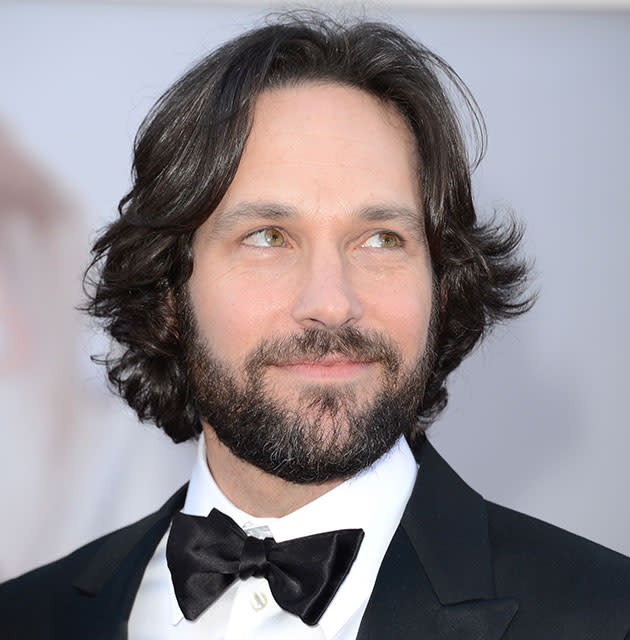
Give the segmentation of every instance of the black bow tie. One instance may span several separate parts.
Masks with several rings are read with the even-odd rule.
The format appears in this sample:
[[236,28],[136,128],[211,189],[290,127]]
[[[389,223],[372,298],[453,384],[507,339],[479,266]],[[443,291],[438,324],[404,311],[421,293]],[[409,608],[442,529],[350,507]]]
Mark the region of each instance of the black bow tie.
[[178,602],[186,619],[194,620],[217,599],[237,578],[262,577],[267,579],[272,595],[280,607],[298,616],[308,625],[316,625],[348,573],[364,536],[363,529],[350,529],[317,534],[278,543],[272,538],[259,539],[248,535],[228,516],[214,508],[206,518],[177,513],[174,518],[168,540],[166,556]]

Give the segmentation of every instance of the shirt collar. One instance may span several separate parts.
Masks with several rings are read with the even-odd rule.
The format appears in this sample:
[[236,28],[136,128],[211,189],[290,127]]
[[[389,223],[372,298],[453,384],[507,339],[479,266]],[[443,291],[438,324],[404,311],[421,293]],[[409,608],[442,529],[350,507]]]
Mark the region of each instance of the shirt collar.
[[[339,529],[363,528],[365,536],[353,566],[319,623],[327,638],[332,638],[358,609],[365,605],[371,593],[382,560],[401,518],[413,488],[417,471],[416,462],[403,436],[390,450],[369,467],[301,508],[281,518],[260,518],[251,516],[231,503],[220,490],[209,470],[206,460],[205,439],[201,435],[185,503],[182,512],[190,515],[205,516],[215,507],[230,517],[241,527],[267,526],[278,541]],[[182,615],[171,587],[174,623],[180,620]]]

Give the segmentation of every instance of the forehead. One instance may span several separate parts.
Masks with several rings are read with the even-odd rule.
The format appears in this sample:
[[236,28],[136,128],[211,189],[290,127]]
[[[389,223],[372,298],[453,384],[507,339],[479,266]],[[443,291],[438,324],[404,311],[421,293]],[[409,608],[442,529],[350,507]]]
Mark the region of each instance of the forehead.
[[243,202],[275,202],[302,212],[316,213],[320,215],[350,213],[381,202],[422,211],[415,141],[405,121],[395,108],[356,88],[330,83],[309,83],[263,92],[258,96],[253,110],[252,125],[235,177],[213,217]]

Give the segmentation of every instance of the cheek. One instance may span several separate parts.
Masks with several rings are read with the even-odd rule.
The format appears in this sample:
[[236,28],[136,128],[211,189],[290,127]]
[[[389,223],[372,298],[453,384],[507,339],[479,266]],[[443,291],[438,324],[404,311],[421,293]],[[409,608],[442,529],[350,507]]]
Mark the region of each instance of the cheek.
[[383,331],[397,343],[401,349],[403,357],[408,364],[413,364],[417,358],[423,351],[426,344],[431,312],[431,288],[430,275],[425,279],[406,279],[380,287],[378,291],[373,291],[369,302],[366,306],[367,317],[373,317],[378,324],[377,328]]
[[250,274],[247,278],[233,270],[218,275],[212,279],[200,277],[202,273],[213,273],[210,267],[199,270],[190,280],[190,294],[200,333],[207,341],[212,351],[221,358],[234,362],[240,360],[266,336],[279,328],[281,309],[286,305],[281,298],[280,289],[273,283]]

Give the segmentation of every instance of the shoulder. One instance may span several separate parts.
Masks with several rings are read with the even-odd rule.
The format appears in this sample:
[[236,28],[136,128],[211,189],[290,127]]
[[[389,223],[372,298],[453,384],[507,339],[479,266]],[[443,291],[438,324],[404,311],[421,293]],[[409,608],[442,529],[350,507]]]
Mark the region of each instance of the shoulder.
[[174,512],[182,506],[187,486],[183,486],[159,510],[136,522],[92,541],[64,557],[0,585],[0,613],[3,640],[22,638],[39,639],[93,637],[94,625],[111,626],[113,619],[126,604],[121,598],[121,594],[134,594],[147,562],[167,528]]
[[152,516],[148,516],[136,522],[106,534],[78,548],[69,554],[56,560],[10,580],[0,585],[0,606],[3,613],[7,598],[19,599],[34,596],[45,599],[57,591],[63,584],[71,584],[84,572],[85,568],[100,551],[115,541],[128,539],[137,530],[143,530],[144,523],[149,521]]
[[[118,533],[112,532],[84,545],[65,556],[10,580],[0,584],[0,593],[4,599],[8,594],[24,595],[29,592],[46,591],[47,587],[58,584],[66,580],[72,581],[80,571],[86,560],[92,556],[108,538]],[[43,595],[42,592],[36,595]]]
[[630,639],[630,559],[583,538],[531,517],[488,501],[463,481],[431,445],[425,441],[420,451],[418,476],[403,523],[424,569],[441,603],[451,604],[492,599],[519,603],[505,639],[535,638],[541,640],[562,638],[607,639]]
[[0,617],[3,629],[3,638],[52,638],[52,621],[55,616],[56,603],[71,597],[74,591],[73,582],[85,564],[97,551],[109,536],[104,536],[85,545],[62,558],[12,579],[0,585]]
[[[630,558],[535,518],[487,501],[488,525],[497,595],[517,594],[520,601],[519,616],[524,621],[531,617],[532,623],[547,619],[556,621],[557,625],[578,624],[593,624],[593,637],[600,637],[604,629],[619,630],[630,628]],[[559,626],[558,638],[565,632]]]

